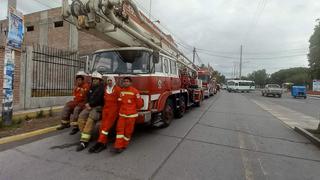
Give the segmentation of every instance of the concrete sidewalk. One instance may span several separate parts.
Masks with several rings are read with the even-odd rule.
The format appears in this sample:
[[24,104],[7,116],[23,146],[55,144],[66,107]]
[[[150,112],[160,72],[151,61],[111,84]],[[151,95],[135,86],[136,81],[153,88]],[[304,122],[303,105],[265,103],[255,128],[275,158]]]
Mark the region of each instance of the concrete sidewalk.
[[[56,113],[60,112],[63,108],[63,106],[52,106],[54,107],[50,107],[38,108],[34,109],[22,110],[14,111],[13,114],[13,122],[18,120],[21,119],[25,119],[26,117],[31,118],[36,118],[40,112],[43,115],[47,115],[51,113]],[[0,119],[1,117],[1,111],[0,113]],[[0,121],[1,123],[1,119]]]
[[319,98],[320,100],[320,95],[315,95],[307,94],[308,97]]
[[271,103],[272,102],[267,103],[255,100],[251,100],[263,109],[267,111],[280,120],[285,124],[291,128],[293,129],[297,126],[301,127],[305,129],[313,129],[318,126],[319,122],[319,120],[315,118],[299,112],[293,110],[277,104]]

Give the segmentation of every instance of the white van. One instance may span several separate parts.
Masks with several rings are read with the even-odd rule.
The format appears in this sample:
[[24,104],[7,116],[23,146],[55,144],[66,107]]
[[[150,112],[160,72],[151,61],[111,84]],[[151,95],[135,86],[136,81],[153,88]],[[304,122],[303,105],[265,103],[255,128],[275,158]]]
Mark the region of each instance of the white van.
[[254,91],[255,89],[255,85],[254,81],[242,80],[228,80],[227,83],[227,88],[228,92],[247,92]]

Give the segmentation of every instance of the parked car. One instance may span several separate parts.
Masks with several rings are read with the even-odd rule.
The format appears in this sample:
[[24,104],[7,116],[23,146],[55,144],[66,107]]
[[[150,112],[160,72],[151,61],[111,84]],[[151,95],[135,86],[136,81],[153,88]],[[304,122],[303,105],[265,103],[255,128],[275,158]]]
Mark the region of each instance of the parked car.
[[280,86],[276,84],[267,84],[264,89],[261,90],[262,96],[269,96],[271,95],[275,97],[278,96],[280,98],[282,95],[282,90]]

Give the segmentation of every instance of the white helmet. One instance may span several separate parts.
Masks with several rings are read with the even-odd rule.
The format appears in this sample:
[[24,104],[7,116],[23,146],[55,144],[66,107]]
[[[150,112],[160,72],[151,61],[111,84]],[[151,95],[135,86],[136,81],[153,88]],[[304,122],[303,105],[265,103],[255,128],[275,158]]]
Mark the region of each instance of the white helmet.
[[98,72],[96,71],[92,73],[91,77],[94,78],[101,79],[102,81],[102,75]]
[[76,75],[76,78],[80,77],[85,78],[83,77],[88,76],[88,74],[83,71],[78,71]]
[[79,76],[87,76],[88,74],[83,71],[78,71],[76,75],[76,77]]

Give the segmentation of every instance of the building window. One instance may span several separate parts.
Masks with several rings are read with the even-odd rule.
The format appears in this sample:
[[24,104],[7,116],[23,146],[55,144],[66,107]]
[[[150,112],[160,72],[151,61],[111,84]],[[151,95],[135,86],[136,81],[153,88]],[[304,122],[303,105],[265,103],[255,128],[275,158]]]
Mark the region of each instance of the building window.
[[34,26],[27,26],[27,32],[34,31]]
[[55,28],[59,27],[63,27],[63,21],[56,21],[55,23],[54,21],[54,26]]

